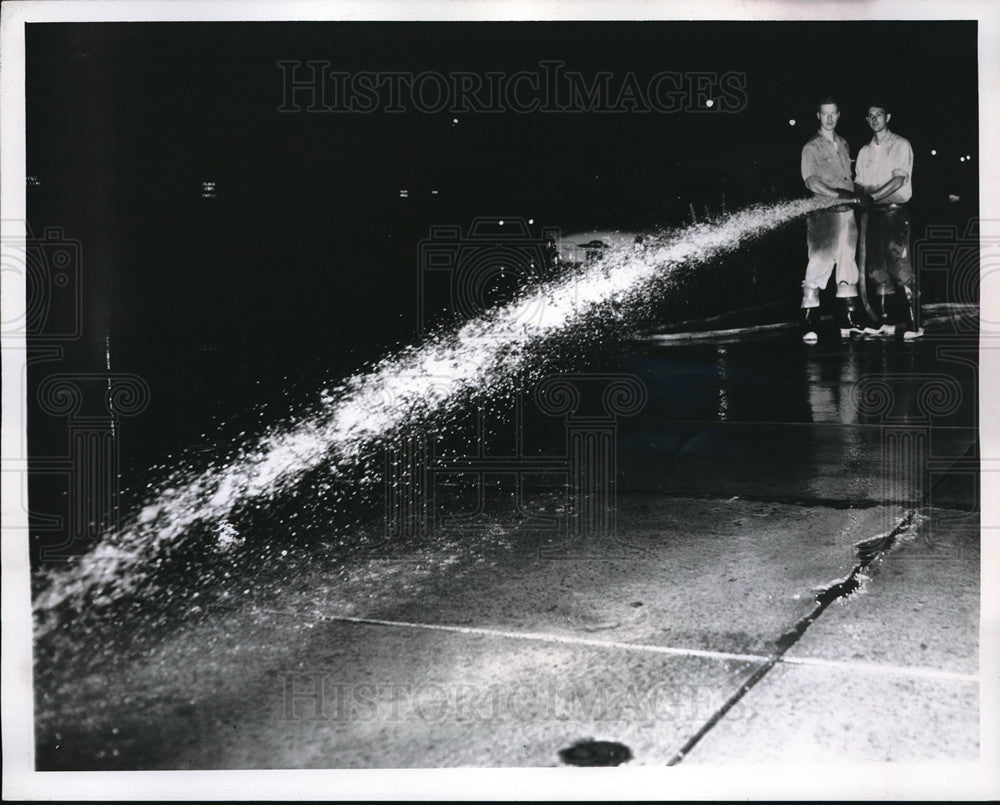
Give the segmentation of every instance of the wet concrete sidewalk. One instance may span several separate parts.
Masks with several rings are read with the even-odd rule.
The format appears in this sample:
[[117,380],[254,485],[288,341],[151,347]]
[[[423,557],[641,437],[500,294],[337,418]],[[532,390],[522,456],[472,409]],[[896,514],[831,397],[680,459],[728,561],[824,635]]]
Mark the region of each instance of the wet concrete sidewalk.
[[[248,687],[225,707],[206,698],[193,704],[202,735],[189,734],[186,749],[168,765],[183,768],[330,768],[560,765],[560,751],[590,739],[624,744],[636,765],[773,761],[974,760],[978,757],[978,529],[968,521],[931,532],[949,513],[937,512],[903,533],[894,548],[867,569],[859,592],[833,604],[789,647],[789,633],[815,609],[817,592],[846,577],[858,561],[854,544],[882,533],[882,510],[845,511],[754,502],[642,498],[621,502],[629,539],[642,555],[593,559],[502,558],[449,574],[420,574],[434,554],[376,562],[350,584],[317,597],[314,588],[253,613],[254,635],[246,634],[247,613],[233,613],[191,640],[214,647],[214,696],[240,678]],[[155,689],[162,665],[156,663],[136,687]],[[375,580],[394,576],[407,579],[391,590]]]
[[[728,363],[727,417],[706,418],[704,405],[666,410],[652,394],[648,414],[620,428],[620,485],[614,535],[562,545],[550,532],[497,520],[492,527],[444,534],[408,551],[353,562],[334,575],[320,567],[206,613],[153,646],[139,661],[116,662],[51,694],[49,717],[40,719],[39,755],[50,767],[180,769],[299,768],[553,767],[574,763],[626,763],[631,766],[951,760],[976,762],[979,757],[979,545],[977,434],[965,377],[955,371],[965,404],[920,419],[916,430],[927,438],[917,480],[907,465],[887,473],[887,430],[914,429],[913,419],[859,411],[851,391],[866,355],[842,350],[789,361],[806,405],[733,421],[734,401],[750,399],[759,375]],[[708,378],[674,399],[718,398],[715,371],[691,372],[698,353],[681,354],[682,377]],[[674,354],[637,360],[630,369],[647,377],[679,365]],[[880,361],[915,358],[877,346]],[[823,361],[849,370],[824,376]],[[933,347],[916,346],[931,364]]]
[[832,603],[796,640],[795,627],[815,611],[817,593],[847,577],[858,563],[857,543],[885,533],[883,509],[845,510],[774,503],[638,496],[620,501],[630,550],[601,557],[543,559],[523,548],[538,535],[512,532],[494,556],[441,547],[355,566],[337,585],[320,576],[299,578],[294,589],[247,607],[222,609],[159,646],[140,664],[79,680],[61,715],[78,729],[60,738],[76,761],[106,768],[406,768],[466,766],[562,766],[559,752],[588,739],[621,743],[631,756],[630,764],[960,760],[978,759],[978,529],[974,518],[946,510],[929,511],[864,571],[858,592]]

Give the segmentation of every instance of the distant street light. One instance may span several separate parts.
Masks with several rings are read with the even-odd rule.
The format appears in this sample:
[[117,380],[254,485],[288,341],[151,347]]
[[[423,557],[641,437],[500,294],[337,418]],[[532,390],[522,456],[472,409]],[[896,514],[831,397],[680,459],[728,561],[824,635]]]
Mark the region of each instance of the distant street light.
[[932,156],[936,156],[937,154],[937,153],[936,149],[931,149],[930,153]]
[[794,119],[790,119],[788,122],[789,125],[794,127],[796,124],[796,120]]

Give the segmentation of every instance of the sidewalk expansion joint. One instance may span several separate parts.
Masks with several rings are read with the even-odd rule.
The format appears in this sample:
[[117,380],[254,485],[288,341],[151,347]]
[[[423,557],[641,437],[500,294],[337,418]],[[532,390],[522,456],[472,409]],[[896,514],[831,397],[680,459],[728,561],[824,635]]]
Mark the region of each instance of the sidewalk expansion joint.
[[[591,648],[610,649],[739,662],[747,664],[768,663],[775,655],[741,654],[683,647],[606,640],[548,633],[515,631],[485,627],[476,627],[448,624],[404,621],[355,616],[328,614],[314,615],[321,621],[402,629],[446,632],[456,634],[583,646]],[[779,657],[778,661],[785,664],[834,668],[855,673],[868,673],[882,675],[953,680],[961,682],[979,683],[979,675],[929,668],[848,661],[839,661],[808,657]],[[261,613],[299,618],[304,613],[269,609],[258,609]]]
[[[916,509],[906,511],[890,532],[854,543],[858,562],[846,577],[829,585],[816,593],[814,608],[774,642],[777,650],[767,655],[733,653],[699,649],[625,642],[551,633],[529,632],[482,627],[415,622],[340,614],[310,613],[317,621],[444,632],[449,633],[643,652],[758,664],[740,686],[684,744],[667,763],[668,767],[680,763],[707,733],[719,723],[733,707],[779,663],[803,666],[823,666],[859,673],[871,673],[941,679],[978,684],[979,675],[938,669],[837,661],[806,657],[784,658],[786,654],[834,601],[848,597],[860,588],[866,570],[895,547],[901,536],[917,522]],[[301,617],[307,613],[267,609],[258,611],[280,616]]]
[[[632,643],[549,633],[527,632],[491,628],[414,622],[343,615],[324,614],[315,616],[324,621],[455,633],[460,634],[584,646],[598,648],[625,650],[750,663],[765,662],[770,658],[766,655],[742,654],[699,649]],[[265,609],[258,610],[270,614],[300,617],[302,613],[296,613]]]
[[900,534],[907,530],[914,522],[916,512],[909,509],[889,533],[855,543],[858,562],[845,578],[830,585],[817,593],[815,606],[812,611],[798,621],[795,626],[776,640],[777,651],[768,658],[765,664],[756,670],[683,745],[668,762],[668,766],[679,764],[707,733],[758,683],[781,661],[788,650],[798,642],[812,623],[816,621],[833,601],[849,596],[861,586],[860,576],[878,558],[885,555],[896,543]]
[[866,673],[885,676],[906,677],[976,684],[980,683],[979,673],[966,673],[958,671],[951,671],[928,667],[900,666],[882,663],[831,660],[812,657],[785,657],[779,659],[782,664],[824,668],[854,673]]

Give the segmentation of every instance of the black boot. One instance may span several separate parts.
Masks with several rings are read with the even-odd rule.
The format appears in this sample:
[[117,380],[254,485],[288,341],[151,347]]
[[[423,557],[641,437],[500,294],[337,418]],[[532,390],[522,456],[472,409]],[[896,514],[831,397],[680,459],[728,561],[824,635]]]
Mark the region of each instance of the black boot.
[[904,340],[910,340],[924,336],[924,331],[920,324],[919,295],[910,286],[903,286],[906,298],[906,324],[904,328],[903,335]]
[[876,334],[886,336],[891,336],[895,334],[895,325],[888,309],[890,298],[895,294],[883,294],[881,292],[878,296],[878,313],[879,319]]
[[818,339],[817,327],[818,313],[818,309],[813,307],[802,308],[802,315],[800,323],[802,338],[803,342],[810,344],[817,343]]
[[840,330],[841,338],[849,338],[853,336],[859,336],[864,334],[864,329],[858,321],[857,303],[857,299],[853,297],[844,298],[845,308],[844,322],[841,326]]

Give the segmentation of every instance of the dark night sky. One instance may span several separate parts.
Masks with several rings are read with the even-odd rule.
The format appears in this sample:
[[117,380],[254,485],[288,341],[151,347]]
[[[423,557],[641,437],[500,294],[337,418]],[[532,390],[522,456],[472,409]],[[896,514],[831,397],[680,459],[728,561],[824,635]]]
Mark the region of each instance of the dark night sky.
[[[209,171],[249,193],[258,179],[300,192],[319,189],[338,176],[373,177],[394,186],[401,179],[450,182],[454,192],[468,192],[465,165],[482,172],[478,183],[517,197],[516,184],[550,185],[565,170],[612,166],[624,171],[637,164],[661,181],[669,178],[661,168],[679,161],[687,167],[725,156],[727,162],[776,159],[775,165],[790,162],[784,153],[807,137],[816,96],[830,92],[843,99],[841,130],[855,148],[868,136],[863,117],[865,98],[886,94],[897,107],[896,126],[917,144],[941,141],[963,148],[975,145],[977,93],[975,23],[642,23],[411,23],[325,24],[315,23],[31,25],[28,33],[29,173],[117,178],[126,191],[163,195],[170,192],[169,177],[178,183]],[[283,79],[278,60],[325,60],[341,71],[536,72],[541,61],[557,60],[588,77],[603,71],[646,79],[658,71],[740,72],[748,77],[747,108],[735,114],[547,113],[466,114],[452,127],[452,113],[279,114]],[[514,176],[498,177],[495,167],[514,168]],[[86,158],[103,157],[108,164],[96,165]]]
[[[101,369],[105,334],[111,333],[115,368],[148,376],[154,395],[152,412],[163,448],[182,446],[210,419],[295,386],[314,387],[316,374],[342,375],[416,333],[418,246],[431,224],[467,224],[474,216],[524,216],[565,231],[590,226],[648,226],[677,223],[686,216],[688,202],[717,209],[724,192],[730,205],[804,193],[798,173],[800,147],[815,129],[815,102],[829,92],[841,98],[843,134],[855,152],[870,137],[863,117],[872,92],[895,106],[892,127],[911,140],[918,158],[913,185],[926,213],[950,191],[975,196],[977,162],[959,164],[957,155],[977,152],[977,24],[957,22],[817,23],[547,23],[280,23],[30,24],[27,28],[27,172],[42,182],[28,190],[28,222],[34,233],[56,225],[83,245],[84,337],[65,346],[65,360],[34,370]],[[632,72],[642,85],[658,71],[745,74],[747,106],[737,113],[422,113],[279,113],[284,79],[278,60],[326,60],[338,71],[538,72],[542,61],[558,60],[586,77],[608,70],[614,86]],[[201,199],[203,180],[217,181],[218,199]],[[788,280],[797,287],[800,265],[794,265]]]
[[[216,180],[222,201],[238,214],[248,238],[287,238],[292,227],[299,242],[317,237],[356,242],[358,231],[394,231],[397,216],[425,213],[430,188],[439,189],[438,208],[442,215],[524,214],[558,226],[663,224],[689,201],[714,203],[727,188],[732,199],[755,201],[767,186],[786,194],[800,192],[797,152],[816,125],[813,112],[816,97],[832,92],[843,100],[840,131],[856,150],[869,136],[863,117],[869,95],[887,95],[896,108],[892,127],[910,138],[919,157],[917,171],[938,168],[923,158],[933,146],[950,169],[957,169],[953,154],[975,150],[977,124],[975,23],[644,23],[436,23],[322,24],[312,23],[31,25],[28,34],[28,173],[42,177],[45,189],[32,215],[70,222],[85,207],[93,225],[106,227],[115,239],[175,220],[184,228],[202,179]],[[325,60],[341,71],[537,72],[541,61],[556,60],[589,78],[602,71],[612,72],[614,87],[631,72],[642,84],[658,71],[736,73],[747,76],[746,108],[736,113],[463,113],[455,126],[452,113],[279,113],[284,79],[278,60]],[[402,186],[421,199],[403,210],[397,197]],[[322,234],[311,229],[314,220],[322,221]]]

